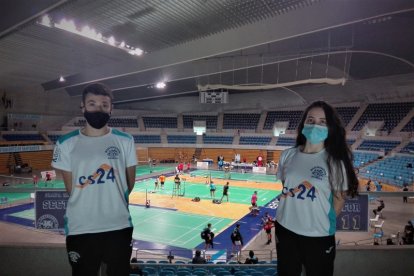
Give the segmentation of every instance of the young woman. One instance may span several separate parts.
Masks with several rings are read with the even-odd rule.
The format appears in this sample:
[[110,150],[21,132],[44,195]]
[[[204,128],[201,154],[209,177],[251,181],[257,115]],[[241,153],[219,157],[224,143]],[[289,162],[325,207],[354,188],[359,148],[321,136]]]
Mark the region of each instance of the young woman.
[[311,104],[305,111],[298,128],[298,134],[295,147],[285,150],[281,155],[279,163],[278,178],[282,180],[283,189],[276,218],[276,245],[278,257],[278,274],[282,276],[289,275],[301,275],[302,265],[304,266],[307,276],[320,275],[333,275],[334,268],[336,217],[342,210],[347,195],[352,196],[357,195],[358,181],[352,165],[352,154],[346,143],[345,130],[334,108],[322,101],[318,101]]
[[212,182],[214,181],[211,181],[209,186],[210,188],[210,194],[211,198],[215,199],[213,198],[215,198],[215,193],[216,187],[214,183]]

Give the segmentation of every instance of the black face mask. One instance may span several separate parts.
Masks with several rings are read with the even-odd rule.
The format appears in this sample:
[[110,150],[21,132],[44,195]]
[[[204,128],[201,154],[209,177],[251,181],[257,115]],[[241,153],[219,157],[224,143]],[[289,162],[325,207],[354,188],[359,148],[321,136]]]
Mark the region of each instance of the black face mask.
[[108,113],[97,111],[99,112],[91,112],[85,111],[84,114],[84,116],[90,126],[96,129],[100,129],[102,128],[108,123],[110,116]]

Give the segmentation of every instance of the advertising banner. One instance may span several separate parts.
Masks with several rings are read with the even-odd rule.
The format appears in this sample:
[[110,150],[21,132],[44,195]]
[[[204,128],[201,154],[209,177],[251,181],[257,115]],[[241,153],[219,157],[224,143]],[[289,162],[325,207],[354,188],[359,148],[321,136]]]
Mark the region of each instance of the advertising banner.
[[64,217],[69,196],[69,194],[65,191],[54,191],[50,190],[48,191],[36,191],[35,200],[35,227],[39,229],[58,230],[62,230],[64,227]]
[[336,228],[339,231],[348,231],[355,232],[368,231],[368,195],[359,195],[358,197],[352,198],[347,199],[340,215],[337,217]]

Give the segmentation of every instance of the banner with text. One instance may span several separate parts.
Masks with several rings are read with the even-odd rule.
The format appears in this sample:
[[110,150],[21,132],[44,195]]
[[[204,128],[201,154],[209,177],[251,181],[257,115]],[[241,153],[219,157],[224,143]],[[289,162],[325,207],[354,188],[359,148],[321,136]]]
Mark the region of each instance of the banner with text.
[[203,169],[208,170],[209,168],[209,163],[207,162],[202,162],[198,161],[197,164],[197,168],[199,169]]
[[337,218],[336,227],[337,231],[346,231],[357,232],[368,231],[368,195],[359,195],[358,197],[352,198],[347,199],[343,208],[342,211]]
[[68,200],[70,195],[65,191],[54,191],[50,190],[48,191],[36,191],[35,200],[35,224],[36,228],[40,229],[57,230],[62,230],[64,227],[64,217]]

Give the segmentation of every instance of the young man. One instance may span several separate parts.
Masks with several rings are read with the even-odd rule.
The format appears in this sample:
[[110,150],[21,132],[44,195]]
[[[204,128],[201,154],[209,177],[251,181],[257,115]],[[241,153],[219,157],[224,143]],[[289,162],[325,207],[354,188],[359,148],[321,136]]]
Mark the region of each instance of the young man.
[[158,178],[155,178],[154,185],[154,191],[159,189]]
[[58,140],[53,154],[52,166],[62,172],[64,183],[67,191],[70,195],[65,216],[66,243],[69,261],[72,267],[72,275],[96,275],[102,262],[107,265],[107,276],[129,275],[130,265],[129,261],[132,253],[132,237],[133,227],[128,207],[128,197],[134,186],[135,178],[135,168],[137,163],[136,152],[132,136],[114,129],[109,128],[107,124],[113,107],[112,102],[113,98],[111,90],[103,84],[96,83],[86,86],[83,92],[81,104],[81,109],[87,122],[85,127],[63,136]]
[[160,182],[161,186],[162,191],[164,188],[165,178],[166,178],[163,174],[159,176],[159,177]]
[[34,187],[37,187],[38,183],[38,177],[35,173],[33,176],[33,183]]
[[200,250],[196,250],[194,258],[192,260],[192,264],[206,264],[206,260],[205,258],[201,256],[201,252]]
[[210,246],[213,250],[214,246],[214,238],[215,234],[212,232],[211,227],[212,227],[211,223],[208,223],[206,228],[203,229],[203,238],[205,242],[205,250],[207,250]]
[[249,252],[249,256],[247,259],[246,257],[245,264],[258,264],[258,258],[255,256],[254,251],[250,250]]
[[177,175],[176,173],[175,179],[174,177],[175,188],[178,189],[180,188],[181,180],[178,173]]
[[225,182],[227,183],[223,186],[223,194],[220,200],[221,203],[223,199],[225,196],[226,198],[228,203],[229,199],[228,194],[229,186],[229,182]]
[[241,251],[243,244],[243,240],[242,236],[240,232],[240,224],[236,224],[236,226],[233,231],[231,235],[232,247],[232,254],[236,253],[236,254],[238,258],[239,259]]

